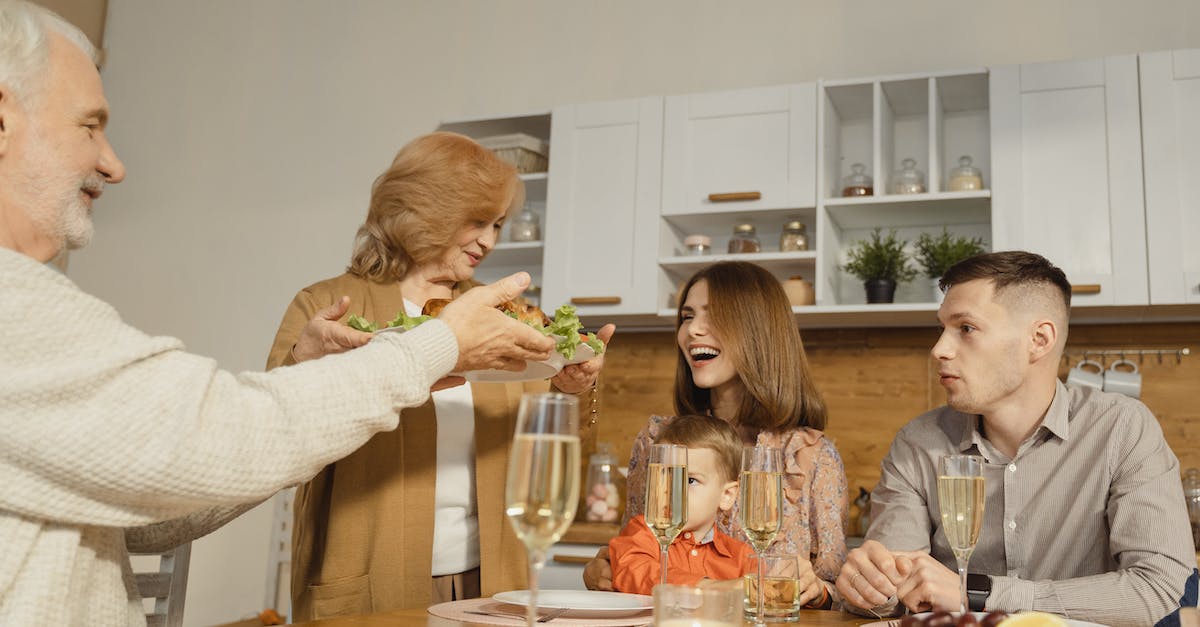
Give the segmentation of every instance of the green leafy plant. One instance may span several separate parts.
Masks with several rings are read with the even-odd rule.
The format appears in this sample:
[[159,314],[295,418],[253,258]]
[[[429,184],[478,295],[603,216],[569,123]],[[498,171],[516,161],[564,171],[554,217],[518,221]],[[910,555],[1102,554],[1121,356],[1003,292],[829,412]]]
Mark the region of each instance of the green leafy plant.
[[953,265],[965,259],[986,252],[982,239],[952,236],[944,226],[941,235],[933,236],[927,233],[921,233],[916,242],[916,259],[929,278],[939,278]]
[[848,260],[843,269],[863,281],[878,280],[891,280],[898,283],[912,280],[918,272],[910,263],[910,258],[905,249],[906,241],[898,239],[895,230],[891,230],[887,236],[883,238],[881,229],[875,228],[870,240],[859,240],[848,250]]

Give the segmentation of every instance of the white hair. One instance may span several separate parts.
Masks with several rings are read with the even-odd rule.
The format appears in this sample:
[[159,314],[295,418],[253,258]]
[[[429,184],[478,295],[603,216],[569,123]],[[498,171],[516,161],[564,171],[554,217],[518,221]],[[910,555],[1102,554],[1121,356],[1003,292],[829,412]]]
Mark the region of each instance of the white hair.
[[26,0],[0,0],[0,88],[5,88],[25,101],[26,106],[38,96],[48,61],[50,37],[51,33],[59,34],[83,51],[94,63],[98,63],[99,53],[83,32],[54,12]]

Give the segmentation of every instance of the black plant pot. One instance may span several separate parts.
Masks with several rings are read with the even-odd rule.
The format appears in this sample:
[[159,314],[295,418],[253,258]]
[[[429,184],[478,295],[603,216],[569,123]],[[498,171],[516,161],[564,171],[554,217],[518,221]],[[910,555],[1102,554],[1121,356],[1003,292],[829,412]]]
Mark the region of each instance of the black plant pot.
[[868,304],[887,303],[892,303],[893,301],[896,288],[896,281],[888,279],[873,279],[864,282]]

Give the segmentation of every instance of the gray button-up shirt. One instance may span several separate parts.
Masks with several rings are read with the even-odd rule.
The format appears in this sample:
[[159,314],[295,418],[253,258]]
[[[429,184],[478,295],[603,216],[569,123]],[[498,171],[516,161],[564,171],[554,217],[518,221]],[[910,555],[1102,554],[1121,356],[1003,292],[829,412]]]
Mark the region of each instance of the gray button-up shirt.
[[1119,395],[1065,386],[1060,382],[1043,422],[1010,460],[981,435],[979,415],[968,415],[943,407],[924,414],[902,427],[882,465],[882,476],[872,495],[872,522],[867,536],[893,550],[924,550],[956,572],[956,561],[943,533],[937,497],[937,465],[942,454],[977,453],[985,458],[985,520],[968,571],[993,575],[993,588],[987,603],[988,610],[1039,610],[1112,625],[1150,625],[1176,608],[1195,563],[1177,458],[1170,449],[1154,416],[1142,402]]

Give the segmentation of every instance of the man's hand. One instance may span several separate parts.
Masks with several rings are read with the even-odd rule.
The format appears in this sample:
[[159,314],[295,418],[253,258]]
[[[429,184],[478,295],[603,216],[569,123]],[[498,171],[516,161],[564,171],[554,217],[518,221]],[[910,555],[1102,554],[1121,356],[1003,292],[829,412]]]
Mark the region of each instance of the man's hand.
[[951,612],[959,612],[961,605],[961,580],[957,572],[951,570],[928,554],[919,552],[901,552],[896,554],[898,559],[910,561],[911,567],[905,580],[897,588],[897,598],[913,612],[940,610]]
[[[606,353],[602,353],[585,362],[577,364],[568,365],[551,380],[557,389],[568,394],[578,394],[594,386],[604,363]],[[597,333],[597,338],[607,346],[616,329],[615,325],[606,323]]]
[[556,344],[553,339],[506,315],[494,307],[520,295],[530,283],[530,276],[524,272],[519,272],[494,283],[469,290],[447,305],[438,317],[450,327],[458,340],[459,354],[454,372],[491,369],[523,371],[527,361],[545,361]]
[[590,590],[613,591],[611,564],[609,560],[609,549],[607,545],[600,548],[595,556],[585,567],[583,575],[585,586]]
[[293,356],[297,363],[321,357],[328,354],[344,352],[364,345],[372,339],[373,334],[359,331],[339,322],[349,307],[350,300],[348,296],[344,296],[332,305],[317,312],[305,326],[292,350]]
[[898,557],[877,541],[868,540],[860,547],[849,552],[846,560],[836,581],[836,586],[844,601],[863,609],[871,609],[888,603],[897,592],[898,588],[905,580],[911,565],[910,559],[906,557]]

